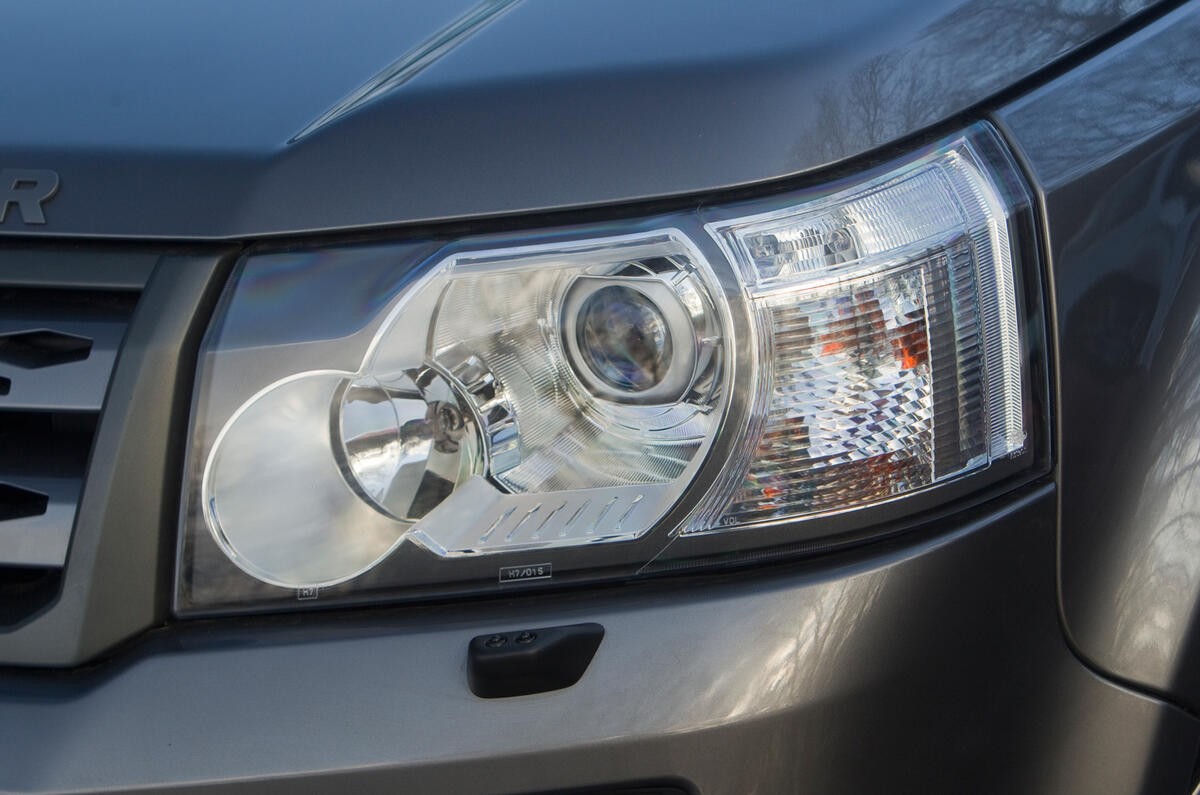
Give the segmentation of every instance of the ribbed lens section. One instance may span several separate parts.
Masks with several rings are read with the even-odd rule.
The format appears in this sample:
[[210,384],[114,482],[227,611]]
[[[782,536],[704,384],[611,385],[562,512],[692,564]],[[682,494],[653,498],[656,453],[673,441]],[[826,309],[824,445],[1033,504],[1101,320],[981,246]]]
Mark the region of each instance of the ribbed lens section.
[[961,209],[955,205],[953,188],[943,170],[935,165],[929,165],[913,173],[875,188],[834,208],[772,219],[748,228],[740,236],[747,256],[743,261],[743,268],[760,289],[791,285],[807,280],[828,278],[829,274],[848,269],[882,252],[899,250],[955,236],[962,225]]
[[740,269],[763,336],[762,353],[770,372],[760,384],[740,457],[734,457],[724,484],[682,532],[700,532],[855,508],[909,493],[972,470],[1020,450],[1025,440],[1021,404],[1021,364],[1013,270],[1004,203],[968,140],[961,140],[873,183],[790,208],[708,227]]
[[974,307],[968,244],[961,243],[950,251],[869,279],[812,292],[781,293],[760,301],[774,331],[775,364],[764,429],[747,476],[720,521],[725,526],[857,506],[931,485],[945,471],[957,471],[986,452],[978,314],[972,311],[954,313],[955,302]]

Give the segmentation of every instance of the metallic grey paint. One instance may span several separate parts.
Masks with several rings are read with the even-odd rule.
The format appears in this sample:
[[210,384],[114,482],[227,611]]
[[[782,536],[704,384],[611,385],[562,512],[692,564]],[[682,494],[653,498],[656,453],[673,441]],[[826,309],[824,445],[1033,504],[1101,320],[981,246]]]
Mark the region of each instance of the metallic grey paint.
[[1068,634],[1084,656],[1109,673],[1177,698],[1195,710],[1200,704],[1200,469],[1200,142],[1200,4],[1190,3],[1101,55],[999,112],[998,118],[1023,152],[1044,195],[1059,331],[1062,519],[1062,605]]
[[[245,623],[205,622],[129,651],[122,661],[72,677],[27,673],[0,678],[0,788],[35,791],[215,784],[229,790],[508,793],[656,778],[683,778],[706,795],[813,792],[1162,793],[1186,787],[1200,724],[1173,708],[1105,683],[1078,663],[1063,644],[1054,613],[1054,491],[1044,485],[918,541],[826,562],[738,573],[702,581],[532,599]],[[603,623],[606,638],[580,682],[565,690],[507,699],[479,699],[466,686],[466,644],[476,635],[522,627],[569,624],[582,620]]]
[[[67,671],[0,668],[0,789],[39,791],[187,787],[266,791],[516,792],[651,779],[687,780],[702,792],[1185,792],[1192,784],[1200,720],[1169,702],[1200,705],[1195,505],[1200,286],[1200,142],[1196,74],[1200,3],[1195,1],[995,113],[1042,189],[1058,324],[1061,527],[1056,486],[1046,481],[884,543],[770,567],[512,599],[165,625],[182,435],[195,348],[234,249],[161,259],[115,368],[60,600],[35,620],[0,636],[4,662],[86,666]],[[77,2],[13,5],[0,32],[0,57],[41,66],[1,85],[3,168],[56,168],[63,181],[39,234],[201,238],[318,230],[614,202],[728,187],[810,170],[881,147],[962,113],[1121,23],[1144,2],[849,2],[833,14],[762,1],[702,9],[690,3],[521,2],[404,84],[288,146],[295,133],[467,8],[426,3],[305,4],[305,15],[265,0],[190,7],[130,2],[97,13]],[[579,622],[600,621],[607,637],[579,684],[558,692],[485,702],[465,685],[466,642],[484,632]],[[142,254],[126,270],[101,256],[83,279],[130,286],[149,273]],[[68,255],[2,249],[0,263],[46,262],[47,281],[77,269]],[[28,234],[11,212],[0,234]],[[50,59],[41,43],[71,41]]]
[[[285,0],[168,5],[146,0],[99,6],[75,0],[47,0],[8,7],[0,35],[0,52],[20,78],[0,85],[0,150],[5,168],[54,168],[63,179],[51,213],[36,234],[144,238],[213,238],[330,230],[618,202],[717,189],[811,170],[862,153],[959,114],[1118,25],[1149,0],[843,0],[831,14],[825,4],[758,0],[699,4],[686,0],[526,0],[509,9],[398,87],[289,144],[326,111],[462,14],[468,3],[312,0],[300,10]],[[9,218],[0,234],[34,232]],[[68,42],[49,57],[47,42]]]

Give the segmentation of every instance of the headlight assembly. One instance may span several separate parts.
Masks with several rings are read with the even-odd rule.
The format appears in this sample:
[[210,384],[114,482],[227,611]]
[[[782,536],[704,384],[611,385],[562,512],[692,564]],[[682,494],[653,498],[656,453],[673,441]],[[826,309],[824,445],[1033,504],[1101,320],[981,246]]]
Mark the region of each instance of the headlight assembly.
[[239,263],[202,349],[183,511],[176,606],[181,613],[258,609],[311,598],[334,603],[472,592],[537,583],[631,576],[667,561],[710,559],[791,542],[850,535],[1028,467],[1030,341],[1014,220],[1029,204],[997,140],[983,127],[850,184],[630,222],[549,230],[541,233],[255,253]]

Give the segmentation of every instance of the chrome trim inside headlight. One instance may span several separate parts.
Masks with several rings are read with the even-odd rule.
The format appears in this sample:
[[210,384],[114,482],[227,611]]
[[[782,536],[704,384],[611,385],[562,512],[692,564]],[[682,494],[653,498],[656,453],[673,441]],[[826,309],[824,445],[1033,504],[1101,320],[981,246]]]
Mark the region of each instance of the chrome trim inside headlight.
[[840,184],[633,220],[512,234],[252,253],[239,264],[202,349],[181,526],[176,605],[182,614],[279,607],[298,599],[337,603],[476,592],[520,585],[522,570],[538,571],[537,583],[630,577],[666,560],[719,556],[802,540],[840,537],[973,490],[1029,467],[1030,351],[1040,345],[1039,307],[1027,305],[1017,218],[1028,215],[1029,196],[994,133],[981,125],[923,152]]

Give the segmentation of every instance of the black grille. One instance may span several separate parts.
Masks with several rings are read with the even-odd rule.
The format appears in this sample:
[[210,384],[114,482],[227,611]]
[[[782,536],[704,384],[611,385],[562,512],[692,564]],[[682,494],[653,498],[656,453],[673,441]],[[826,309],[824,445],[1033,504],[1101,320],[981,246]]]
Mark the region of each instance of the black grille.
[[[53,271],[53,256],[15,257],[0,249],[0,628],[20,621],[55,599],[65,562],[90,450],[114,363],[140,292],[127,284],[82,287],[69,283],[49,284],[37,275]],[[48,261],[52,267],[37,267]]]

